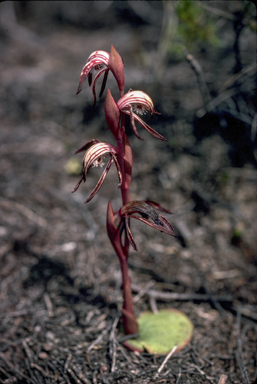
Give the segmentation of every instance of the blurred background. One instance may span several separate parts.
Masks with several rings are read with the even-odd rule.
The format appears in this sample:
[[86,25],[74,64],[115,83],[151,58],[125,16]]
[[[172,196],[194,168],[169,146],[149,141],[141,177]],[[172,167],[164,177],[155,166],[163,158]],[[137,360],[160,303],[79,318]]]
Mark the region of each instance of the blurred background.
[[[121,303],[119,266],[106,234],[105,226],[107,202],[111,199],[115,208],[120,208],[120,201],[117,176],[112,168],[97,196],[88,204],[84,202],[98,180],[101,170],[93,169],[75,194],[70,194],[80,177],[82,154],[75,156],[75,151],[88,141],[94,139],[113,142],[104,119],[104,94],[93,109],[93,95],[86,83],[82,92],[76,96],[80,73],[90,54],[97,49],[109,52],[112,44],[123,58],[125,67],[125,90],[139,89],[149,94],[160,114],[146,120],[153,128],[167,138],[166,142],[157,141],[139,126],[138,130],[145,140],[139,141],[127,127],[134,157],[131,199],[154,200],[172,210],[174,214],[168,218],[179,234],[178,241],[134,222],[132,229],[140,253],[132,252],[130,262],[132,282],[141,285],[153,280],[156,288],[195,292],[230,293],[234,298],[228,307],[232,312],[240,302],[245,315],[257,319],[256,299],[257,289],[256,189],[257,179],[256,49],[256,9],[252,1],[85,1],[67,2],[9,1],[0,3],[0,299],[0,313],[43,305],[42,292],[47,292],[55,308],[61,299],[63,307],[70,297],[80,300],[83,286],[94,298],[101,296],[105,303]],[[107,85],[116,99],[118,95],[114,79],[109,75]],[[6,323],[0,332],[6,333],[10,323]]]

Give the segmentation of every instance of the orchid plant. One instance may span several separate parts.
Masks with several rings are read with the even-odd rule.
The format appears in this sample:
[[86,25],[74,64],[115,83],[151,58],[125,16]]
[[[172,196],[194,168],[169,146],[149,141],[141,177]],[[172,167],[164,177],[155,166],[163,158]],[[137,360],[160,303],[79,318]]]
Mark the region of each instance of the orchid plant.
[[114,211],[109,201],[107,212],[107,232],[111,243],[119,259],[122,273],[123,289],[123,302],[122,315],[125,334],[130,335],[139,334],[139,324],[134,315],[132,295],[128,267],[129,247],[138,250],[130,226],[131,219],[136,219],[160,231],[172,236],[177,236],[172,226],[160,212],[172,213],[154,201],[130,201],[130,189],[133,160],[131,147],[125,129],[125,115],[129,115],[132,129],[136,136],[141,139],[136,126],[136,121],[153,136],[161,140],[166,140],[163,136],[150,127],[141,117],[148,112],[152,115],[158,114],[150,97],[145,92],[130,90],[124,94],[124,65],[121,57],[112,45],[110,53],[101,50],[93,52],[88,58],[87,62],[82,70],[78,87],[77,94],[81,91],[86,80],[92,88],[94,103],[96,103],[96,84],[101,75],[103,76],[99,97],[103,95],[109,72],[113,74],[116,80],[120,94],[120,99],[116,102],[108,88],[105,101],[105,116],[108,126],[116,141],[116,146],[96,140],[92,140],[80,148],[76,153],[85,152],[83,160],[83,170],[82,175],[73,192],[78,189],[82,181],[85,181],[90,168],[104,165],[103,160],[107,156],[109,159],[101,176],[95,187],[88,197],[85,203],[90,201],[100,189],[113,162],[117,171],[122,200],[122,206],[118,211]]

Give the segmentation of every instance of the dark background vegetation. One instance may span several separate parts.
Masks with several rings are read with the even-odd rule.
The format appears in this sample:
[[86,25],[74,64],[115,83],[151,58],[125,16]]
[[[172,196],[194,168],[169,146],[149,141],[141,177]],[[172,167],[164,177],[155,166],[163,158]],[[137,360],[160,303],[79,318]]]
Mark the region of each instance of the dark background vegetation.
[[[257,287],[256,120],[256,9],[252,1],[134,1],[36,2],[32,1],[4,2],[0,4],[0,318],[0,383],[6,383],[220,383],[256,383],[257,373]],[[161,115],[155,115],[150,125],[168,139],[161,143],[139,127],[139,132],[145,139],[140,141],[128,130],[134,157],[131,199],[154,200],[172,210],[174,214],[168,218],[179,234],[178,240],[133,222],[132,230],[140,252],[130,252],[130,271],[135,299],[135,312],[173,307],[187,313],[195,327],[192,343],[168,361],[161,373],[157,373],[164,357],[130,352],[121,345],[122,332],[118,321],[122,304],[121,278],[118,261],[108,240],[105,227],[107,202],[111,200],[115,208],[119,208],[120,200],[115,171],[111,170],[99,193],[88,205],[83,204],[97,181],[101,170],[92,169],[87,180],[75,194],[70,194],[80,177],[82,155],[74,156],[74,152],[86,142],[95,138],[108,142],[113,141],[104,120],[104,97],[92,108],[93,99],[91,91],[86,85],[80,95],[75,95],[81,70],[90,54],[98,49],[109,51],[112,43],[124,59],[126,90],[139,89],[149,94]],[[114,96],[118,97],[115,81],[109,76],[108,85]]]

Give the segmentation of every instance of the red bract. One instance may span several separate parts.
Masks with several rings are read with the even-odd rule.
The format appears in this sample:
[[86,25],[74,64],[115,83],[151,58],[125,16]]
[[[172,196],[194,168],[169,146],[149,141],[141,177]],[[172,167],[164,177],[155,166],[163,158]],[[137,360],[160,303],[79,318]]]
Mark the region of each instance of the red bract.
[[152,117],[153,114],[158,112],[154,110],[154,106],[152,101],[150,97],[145,93],[141,91],[130,91],[118,100],[117,104],[121,112],[130,115],[130,120],[132,128],[135,134],[138,138],[142,140],[141,136],[139,135],[135,124],[135,120],[141,124],[147,131],[155,137],[162,140],[167,140],[163,136],[154,130],[139,117],[138,114],[142,115],[146,113],[146,112],[150,112]]
[[105,115],[107,123],[112,133],[117,140],[120,135],[120,132],[119,134],[120,128],[119,124],[120,122],[120,112],[118,107],[111,94],[110,90],[108,88],[105,103]]
[[117,81],[121,96],[123,95],[124,91],[124,66],[122,58],[113,46],[111,46],[111,49],[109,63],[109,68],[112,72]]
[[83,151],[84,147],[87,151],[84,157],[83,162],[83,170],[81,178],[75,187],[73,191],[74,192],[77,190],[83,180],[86,181],[86,176],[88,172],[91,167],[104,166],[103,159],[104,157],[109,155],[111,157],[107,164],[105,169],[97,184],[85,202],[86,203],[90,201],[100,189],[113,162],[115,163],[117,169],[119,180],[118,188],[122,183],[122,175],[121,171],[120,166],[117,160],[117,148],[110,144],[102,143],[100,142],[94,143],[94,140],[85,145],[79,150],[77,152]]
[[150,201],[131,201],[122,207],[119,212],[122,219],[124,217],[127,234],[131,244],[136,251],[137,249],[136,244],[135,244],[133,236],[131,232],[129,223],[129,219],[132,218],[136,219],[162,232],[166,233],[173,236],[177,236],[173,228],[170,223],[166,219],[166,218],[161,215],[157,212],[157,209],[164,212],[171,213],[170,211],[162,207],[158,204]]

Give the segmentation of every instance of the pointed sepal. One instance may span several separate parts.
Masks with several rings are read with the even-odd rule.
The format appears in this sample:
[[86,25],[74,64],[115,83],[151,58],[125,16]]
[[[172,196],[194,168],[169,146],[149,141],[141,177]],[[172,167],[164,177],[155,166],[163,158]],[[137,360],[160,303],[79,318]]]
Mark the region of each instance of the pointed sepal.
[[107,91],[105,102],[105,115],[107,123],[112,133],[116,139],[118,138],[119,130],[120,130],[119,126],[120,118],[120,111],[114,99],[113,98],[111,93],[109,89]]
[[124,93],[124,66],[123,61],[121,57],[112,44],[109,60],[109,68],[112,72],[118,84],[119,89],[122,96]]

